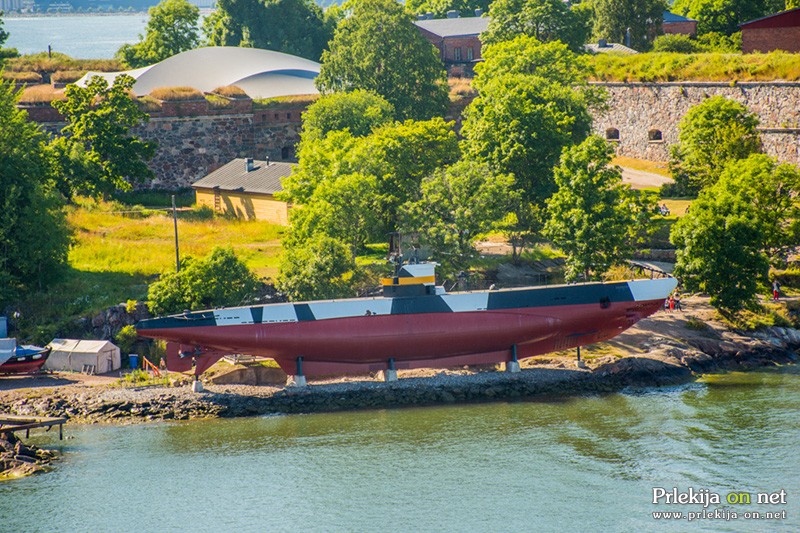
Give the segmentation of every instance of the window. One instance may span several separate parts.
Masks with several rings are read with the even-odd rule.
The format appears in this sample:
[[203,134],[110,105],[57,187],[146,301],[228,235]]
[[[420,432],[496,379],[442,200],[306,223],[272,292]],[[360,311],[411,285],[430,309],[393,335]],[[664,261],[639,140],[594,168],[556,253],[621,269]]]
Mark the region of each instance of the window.
[[291,119],[291,113],[287,113],[286,117],[287,119]]
[[454,61],[461,61],[461,47],[455,47],[454,50]]
[[651,129],[648,133],[648,138],[649,142],[660,143],[658,142],[663,142],[662,132],[659,130],[655,129]]
[[620,139],[620,133],[618,129],[614,128],[608,128],[607,130],[606,128],[605,136],[607,141],[611,141],[618,142]]
[[291,148],[292,147],[286,146],[281,149],[281,157],[283,160],[287,160],[290,158]]
[[472,47],[467,47],[466,50],[466,57],[467,61],[473,61],[474,57],[474,52]]

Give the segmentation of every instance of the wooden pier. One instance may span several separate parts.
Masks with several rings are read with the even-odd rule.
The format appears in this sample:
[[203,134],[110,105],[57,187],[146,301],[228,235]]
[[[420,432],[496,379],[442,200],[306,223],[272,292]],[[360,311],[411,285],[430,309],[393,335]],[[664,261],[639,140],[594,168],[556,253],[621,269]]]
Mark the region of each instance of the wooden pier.
[[0,433],[5,432],[11,432],[13,433],[24,430],[27,438],[31,429],[42,428],[47,428],[46,431],[50,431],[54,426],[58,426],[59,430],[59,440],[63,440],[63,426],[68,419],[60,417],[42,417],[13,415],[0,413]]

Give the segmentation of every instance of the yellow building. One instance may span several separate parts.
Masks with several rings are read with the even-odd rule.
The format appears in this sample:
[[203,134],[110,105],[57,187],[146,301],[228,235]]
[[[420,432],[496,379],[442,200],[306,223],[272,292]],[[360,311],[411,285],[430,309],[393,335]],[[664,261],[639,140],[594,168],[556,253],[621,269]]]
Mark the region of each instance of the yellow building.
[[208,206],[218,213],[231,214],[241,218],[261,220],[288,226],[288,205],[274,198],[274,194],[282,190],[281,179],[291,174],[293,163],[276,162],[239,158],[233,160],[194,183],[192,186],[196,194],[196,203],[200,206]]

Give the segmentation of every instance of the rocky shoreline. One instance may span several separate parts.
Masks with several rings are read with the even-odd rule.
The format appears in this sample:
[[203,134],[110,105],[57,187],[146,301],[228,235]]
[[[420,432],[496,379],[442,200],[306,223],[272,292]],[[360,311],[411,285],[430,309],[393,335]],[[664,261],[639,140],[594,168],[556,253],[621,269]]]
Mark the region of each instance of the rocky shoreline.
[[48,471],[50,462],[59,456],[57,451],[41,449],[35,446],[27,446],[11,432],[0,432],[0,480],[22,477]]
[[428,377],[406,377],[394,382],[371,380],[312,383],[305,388],[209,384],[203,393],[194,393],[187,387],[153,387],[128,389],[104,387],[59,387],[51,389],[32,389],[35,393],[4,394],[0,401],[0,411],[20,415],[69,417],[71,423],[130,423],[160,420],[183,420],[208,417],[231,417],[286,413],[302,413],[497,401],[515,401],[545,397],[615,392],[629,387],[655,387],[689,382],[700,374],[796,363],[799,358],[795,352],[800,346],[800,330],[788,328],[771,328],[756,335],[746,337],[729,331],[717,338],[700,337],[681,341],[658,336],[643,344],[646,353],[620,358],[610,356],[591,361],[587,368],[577,368],[573,359],[562,358],[543,365],[531,366],[518,373],[464,369],[437,372]]

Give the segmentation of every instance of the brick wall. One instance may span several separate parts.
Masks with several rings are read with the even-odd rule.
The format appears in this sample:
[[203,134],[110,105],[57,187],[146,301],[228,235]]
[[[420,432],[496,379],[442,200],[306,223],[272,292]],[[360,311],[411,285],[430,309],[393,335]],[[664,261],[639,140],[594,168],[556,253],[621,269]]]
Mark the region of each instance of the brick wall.
[[[593,132],[605,137],[612,130],[619,131],[619,140],[615,142],[618,154],[657,161],[667,161],[669,157],[669,146],[678,141],[678,124],[689,109],[709,97],[719,95],[741,102],[759,117],[761,137],[765,152],[784,162],[800,165],[800,83],[787,82],[730,84],[730,83],[678,82],[672,83],[600,83],[608,92],[609,110],[605,113],[594,117]],[[651,140],[651,132],[661,133],[661,140]]]
[[800,52],[800,27],[786,27],[782,28],[742,28],[742,50],[745,53],[760,52],[768,52],[774,50],[783,50],[791,52]]
[[694,36],[697,32],[697,21],[687,21],[683,22],[662,23],[664,24],[662,25],[664,34],[682,34]]

